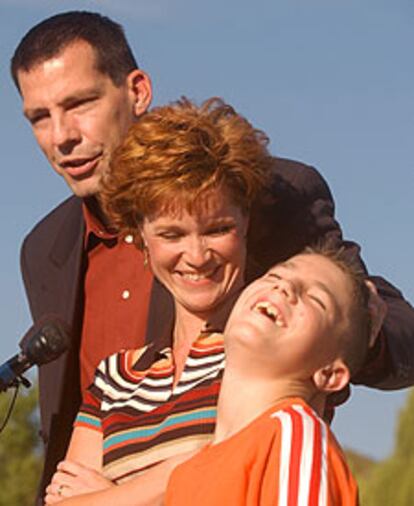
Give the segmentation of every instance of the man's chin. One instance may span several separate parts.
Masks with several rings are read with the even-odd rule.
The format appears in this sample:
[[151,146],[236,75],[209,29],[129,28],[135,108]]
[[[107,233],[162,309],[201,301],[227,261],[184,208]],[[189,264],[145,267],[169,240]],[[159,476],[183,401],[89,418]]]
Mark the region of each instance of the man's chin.
[[95,178],[91,178],[82,180],[83,181],[75,181],[66,179],[67,184],[74,195],[80,198],[86,198],[94,196],[99,192],[100,184],[100,179]]

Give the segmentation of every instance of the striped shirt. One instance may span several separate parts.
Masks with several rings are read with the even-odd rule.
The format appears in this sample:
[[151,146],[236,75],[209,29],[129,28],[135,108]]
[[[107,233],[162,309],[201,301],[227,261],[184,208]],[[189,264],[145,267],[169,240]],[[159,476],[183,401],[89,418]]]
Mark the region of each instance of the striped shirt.
[[213,506],[217,505],[238,506],[358,506],[358,495],[356,483],[350,472],[340,448],[329,428],[302,399],[294,398],[283,400],[231,437],[217,444],[206,448],[174,470],[169,481],[166,497],[166,506]]
[[149,346],[139,350],[127,350],[113,355],[102,361],[97,369],[94,382],[85,395],[83,404],[74,425],[103,432],[103,471],[105,476],[117,483],[121,483],[169,457],[198,448],[209,441],[215,425],[217,399],[224,363],[224,347],[222,334],[212,334],[208,336],[200,336],[192,345],[182,374],[177,384],[173,389],[174,367],[171,348],[167,348],[158,353],[158,360],[148,367],[141,368],[148,360]]

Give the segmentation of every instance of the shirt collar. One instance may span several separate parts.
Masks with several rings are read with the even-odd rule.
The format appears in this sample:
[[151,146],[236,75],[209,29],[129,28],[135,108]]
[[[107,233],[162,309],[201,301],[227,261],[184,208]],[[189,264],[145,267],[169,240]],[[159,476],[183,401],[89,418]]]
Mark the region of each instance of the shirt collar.
[[109,232],[101,222],[91,211],[88,207],[84,201],[82,204],[82,210],[85,222],[84,249],[86,250],[90,249],[98,242],[108,240],[113,240],[118,238],[117,234],[113,232]]

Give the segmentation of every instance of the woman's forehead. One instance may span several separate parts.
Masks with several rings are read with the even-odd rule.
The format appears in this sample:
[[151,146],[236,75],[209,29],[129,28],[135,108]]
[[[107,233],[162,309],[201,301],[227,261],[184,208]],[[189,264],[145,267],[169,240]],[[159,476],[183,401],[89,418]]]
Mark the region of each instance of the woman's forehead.
[[164,199],[160,201],[156,209],[146,217],[146,220],[151,221],[164,218],[179,220],[188,215],[198,220],[218,217],[236,212],[241,212],[241,208],[230,197],[227,191],[207,191],[196,198],[186,193],[181,194],[171,199]]

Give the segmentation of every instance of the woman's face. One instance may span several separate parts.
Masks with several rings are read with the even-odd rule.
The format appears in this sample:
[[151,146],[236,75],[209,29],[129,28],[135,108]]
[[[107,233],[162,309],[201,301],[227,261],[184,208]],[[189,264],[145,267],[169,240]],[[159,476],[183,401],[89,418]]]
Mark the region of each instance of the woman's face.
[[225,192],[218,191],[207,194],[199,212],[190,214],[178,204],[167,211],[145,218],[142,227],[142,236],[149,255],[150,264],[154,274],[173,295],[176,305],[192,313],[208,317],[209,312],[225,301],[242,287],[246,255],[246,237],[248,218],[239,207],[234,204]]

